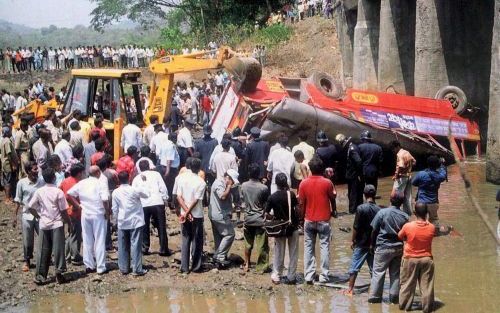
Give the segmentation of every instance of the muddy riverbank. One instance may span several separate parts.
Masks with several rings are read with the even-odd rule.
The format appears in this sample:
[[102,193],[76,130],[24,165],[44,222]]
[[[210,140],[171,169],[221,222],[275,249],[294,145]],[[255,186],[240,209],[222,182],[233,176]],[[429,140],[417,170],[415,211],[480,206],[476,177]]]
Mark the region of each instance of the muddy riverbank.
[[[158,308],[166,312],[185,312],[193,310],[200,312],[340,312],[397,312],[397,307],[386,304],[381,305],[368,305],[366,291],[351,298],[343,295],[337,290],[312,286],[299,285],[295,286],[272,285],[269,276],[252,273],[243,273],[237,265],[226,271],[211,270],[202,274],[178,275],[178,254],[168,258],[161,257],[156,254],[145,256],[143,260],[150,272],[143,277],[122,276],[117,269],[116,260],[107,259],[112,271],[105,276],[83,275],[83,267],[68,266],[67,277],[73,281],[64,285],[51,284],[39,287],[32,283],[34,268],[28,273],[21,272],[22,262],[22,242],[19,228],[12,228],[10,220],[13,208],[5,205],[2,198],[0,205],[0,309],[10,312],[158,312]],[[500,285],[500,261],[495,244],[467,199],[456,166],[450,166],[449,171],[449,182],[442,185],[440,217],[444,223],[453,225],[457,231],[456,235],[436,238],[433,247],[436,266],[436,297],[442,301],[441,312],[495,312],[500,306],[500,300],[497,295]],[[331,252],[331,273],[337,277],[344,277],[350,263],[351,252],[349,248],[351,234],[340,230],[352,226],[352,215],[344,215],[332,221],[334,230]],[[472,162],[466,165],[473,184],[473,191],[493,223],[497,221],[494,198],[498,186],[484,183],[484,164]],[[170,248],[178,252],[180,245],[179,227],[175,217],[170,215],[168,219]],[[381,204],[387,204],[391,182],[389,178],[380,181]],[[339,186],[339,212],[345,212],[347,203],[345,186]],[[236,240],[231,251],[236,260],[243,255],[243,240]],[[363,268],[356,285],[366,285],[369,281],[368,268]],[[212,251],[212,238],[209,223],[205,223],[208,238],[205,251]],[[302,272],[303,257],[299,256],[299,272]],[[153,251],[157,251],[157,239],[153,238]],[[240,228],[236,237],[243,236]]]

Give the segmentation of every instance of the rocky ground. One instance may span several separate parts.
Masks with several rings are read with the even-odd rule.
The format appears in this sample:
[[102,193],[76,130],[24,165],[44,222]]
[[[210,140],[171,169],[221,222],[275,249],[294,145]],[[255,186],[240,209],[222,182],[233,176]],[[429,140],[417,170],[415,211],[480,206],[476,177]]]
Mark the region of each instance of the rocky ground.
[[[319,16],[315,16],[291,25],[293,31],[293,35],[289,40],[278,45],[268,51],[267,62],[263,72],[263,77],[307,77],[316,71],[321,71],[329,74],[338,79],[341,77],[341,56],[334,20],[324,18]],[[255,47],[255,43],[248,41],[244,41],[240,48],[250,51]]]
[[[216,270],[210,263],[205,263],[206,272],[201,274],[179,274],[180,258],[180,229],[178,221],[174,214],[168,214],[168,224],[169,246],[175,253],[170,257],[162,257],[157,254],[158,248],[158,239],[152,235],[152,250],[153,254],[144,256],[144,263],[149,272],[143,277],[124,276],[119,272],[115,253],[108,255],[107,264],[111,271],[107,274],[102,276],[95,274],[85,275],[84,266],[74,266],[68,263],[68,270],[65,275],[69,282],[59,286],[55,281],[53,267],[48,271],[53,282],[43,286],[38,286],[33,283],[34,267],[27,274],[21,271],[23,263],[23,256],[21,229],[12,227],[12,205],[6,205],[1,194],[0,199],[0,272],[0,309],[27,304],[41,297],[49,297],[64,293],[88,293],[101,296],[109,294],[128,292],[138,288],[161,287],[170,287],[175,286],[176,289],[201,294],[211,293],[219,295],[235,291],[255,296],[259,294],[270,294],[288,287],[272,285],[269,274],[260,275],[252,271],[245,273],[240,268],[242,260],[244,246],[242,229],[236,228],[236,239],[231,250],[232,267],[226,270]],[[352,223],[352,216],[344,216],[336,220],[335,227],[337,234],[343,234],[343,241],[348,240],[349,234],[337,231],[340,228],[348,228]],[[213,242],[210,223],[206,219],[205,228],[207,234],[204,251],[209,252],[213,251]],[[317,292],[322,288],[300,285],[296,285],[297,293],[310,292]],[[302,272],[302,257],[299,257],[299,266],[298,271]],[[339,191],[342,199],[345,192]],[[271,256],[273,244],[270,240]],[[35,256],[37,244],[35,242]],[[115,240],[114,247],[118,246]]]

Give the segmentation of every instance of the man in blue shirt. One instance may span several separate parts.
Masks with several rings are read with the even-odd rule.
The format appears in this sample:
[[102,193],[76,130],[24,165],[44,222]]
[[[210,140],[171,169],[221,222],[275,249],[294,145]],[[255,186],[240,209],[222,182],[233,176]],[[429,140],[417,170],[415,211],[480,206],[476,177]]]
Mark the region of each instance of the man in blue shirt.
[[375,216],[371,224],[372,228],[371,241],[371,249],[374,250],[373,270],[368,301],[370,303],[380,303],[382,299],[383,288],[386,270],[389,270],[390,281],[389,298],[390,302],[396,304],[399,302],[400,277],[400,270],[401,260],[403,253],[403,242],[398,238],[398,234],[404,224],[408,222],[409,216],[399,208],[404,203],[404,195],[397,193],[393,193],[390,198],[391,206],[380,210]]
[[439,204],[438,193],[441,183],[447,179],[447,171],[443,160],[441,160],[435,155],[428,156],[427,162],[428,168],[417,173],[412,180],[412,185],[418,187],[416,202],[425,203],[427,205],[429,216],[429,222],[435,225],[437,231],[439,228],[439,221],[438,214]]

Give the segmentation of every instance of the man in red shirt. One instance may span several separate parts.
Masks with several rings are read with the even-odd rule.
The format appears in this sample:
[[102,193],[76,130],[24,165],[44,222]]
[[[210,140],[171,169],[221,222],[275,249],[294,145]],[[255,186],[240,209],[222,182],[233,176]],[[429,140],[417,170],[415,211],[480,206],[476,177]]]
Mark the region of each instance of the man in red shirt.
[[432,254],[432,243],[435,233],[435,226],[427,221],[426,218],[428,213],[427,204],[423,203],[417,202],[414,210],[417,220],[404,225],[398,234],[399,239],[405,241],[401,269],[400,278],[399,309],[408,311],[411,309],[417,281],[421,292],[422,311],[425,313],[433,311],[434,301],[434,264]]
[[[80,253],[80,250],[82,242],[81,211],[76,211],[70,204],[67,211],[72,225],[71,230],[65,244],[66,260],[71,261],[75,265],[83,265],[83,259]],[[84,178],[85,168],[81,163],[73,164],[70,170],[70,176],[65,179],[61,182],[60,188],[64,193],[67,199],[67,194],[68,190],[74,186],[77,182]]]
[[209,123],[211,118],[213,106],[213,102],[210,97],[210,91],[206,90],[201,99],[201,104],[203,112],[203,123],[204,125]]
[[95,142],[96,153],[94,153],[91,157],[91,165],[97,165],[97,162],[103,157],[105,153],[104,152],[106,142],[105,141],[103,138],[98,138]]
[[116,171],[118,174],[123,171],[125,171],[129,173],[130,180],[131,179],[133,179],[134,175],[135,164],[135,160],[138,152],[137,147],[133,146],[130,146],[127,150],[127,154],[119,159],[116,164]]
[[322,176],[324,169],[323,162],[318,157],[314,157],[308,164],[313,175],[303,180],[299,186],[299,201],[301,210],[300,215],[304,221],[304,273],[306,284],[313,284],[316,272],[315,248],[316,236],[319,237],[320,244],[321,266],[321,273],[319,279],[320,283],[325,283],[329,281],[329,252],[331,228],[329,221],[331,216],[336,216],[337,212],[335,206],[336,191],[332,182]]

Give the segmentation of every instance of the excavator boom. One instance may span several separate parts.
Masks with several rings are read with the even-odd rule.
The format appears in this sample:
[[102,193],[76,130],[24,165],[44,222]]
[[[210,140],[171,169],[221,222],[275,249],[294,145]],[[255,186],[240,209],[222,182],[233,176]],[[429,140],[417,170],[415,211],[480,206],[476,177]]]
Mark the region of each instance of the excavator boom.
[[[150,91],[148,107],[144,116],[145,122],[148,126],[150,116],[157,115],[160,123],[165,116],[169,116],[172,101],[174,78],[175,73],[184,73],[202,70],[219,69],[224,68],[242,88],[249,89],[255,88],[261,77],[262,69],[256,59],[240,57],[228,47],[222,47],[217,50],[206,51],[185,55],[166,56],[158,59],[152,62],[149,67],[154,76],[150,86]],[[215,54],[216,58],[209,58]]]

